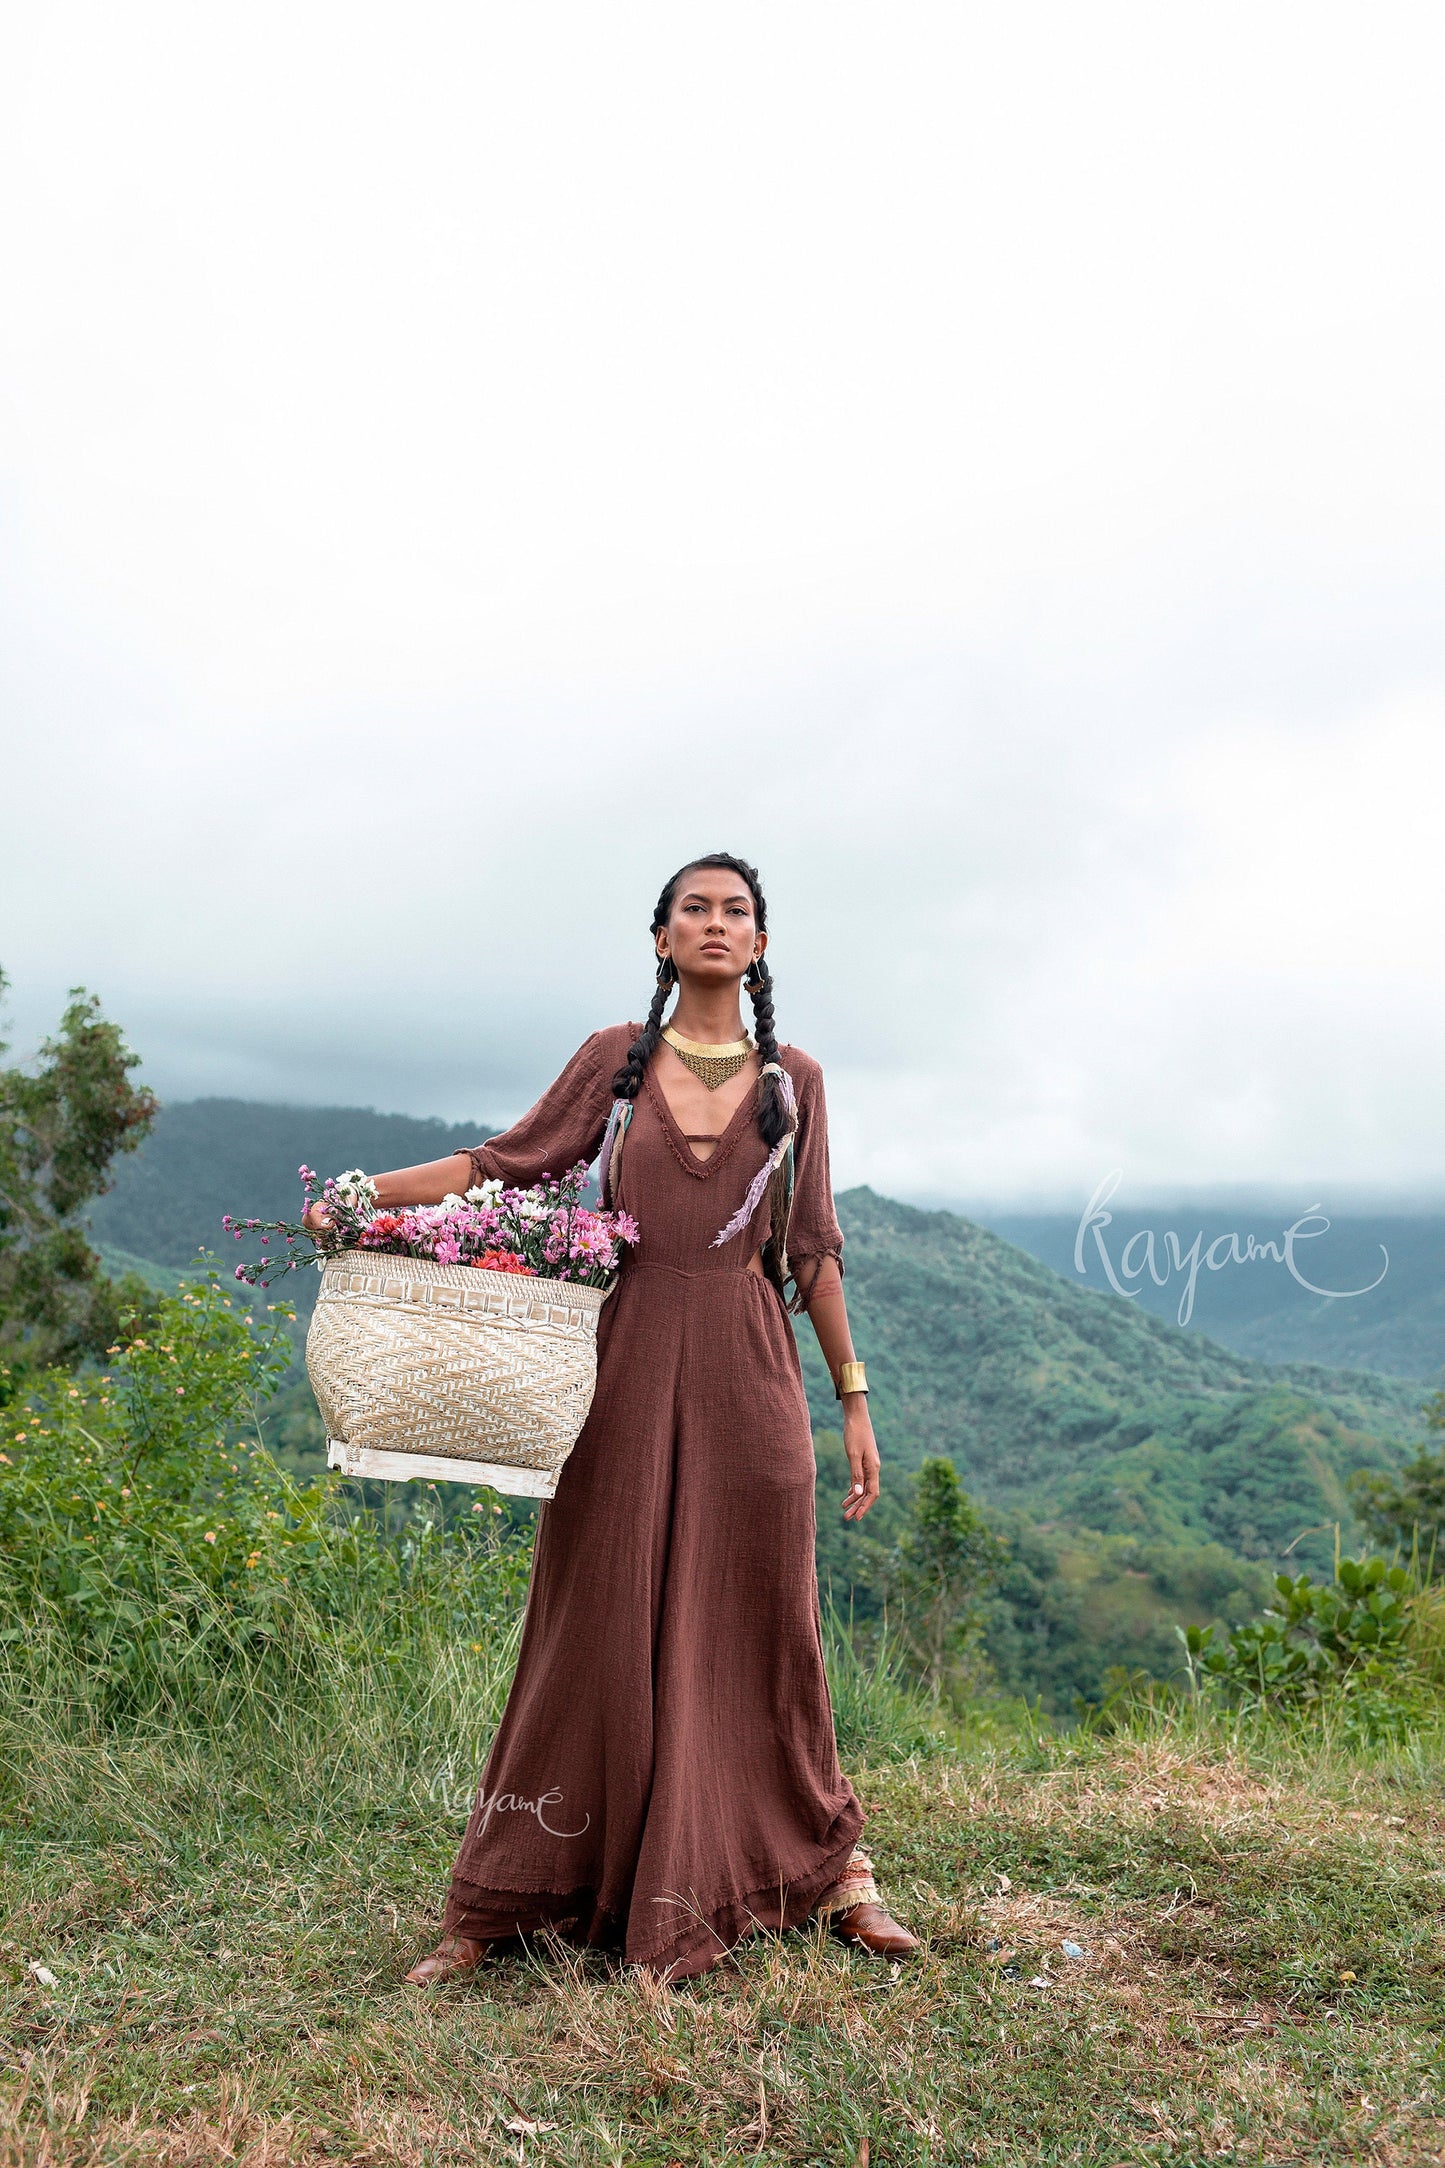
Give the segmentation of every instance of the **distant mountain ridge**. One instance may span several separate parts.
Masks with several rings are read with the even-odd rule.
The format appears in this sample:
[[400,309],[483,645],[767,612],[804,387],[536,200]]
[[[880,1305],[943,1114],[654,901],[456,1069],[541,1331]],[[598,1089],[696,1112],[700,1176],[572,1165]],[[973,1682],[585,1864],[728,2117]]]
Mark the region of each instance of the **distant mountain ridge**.
[[[1274,1363],[1317,1362],[1445,1383],[1445,1213],[1429,1208],[1416,1212],[1323,1208],[1313,1221],[1305,1217],[1317,1190],[1306,1190],[1290,1206],[1186,1202],[1178,1206],[1130,1207],[1108,1198],[1109,1223],[1078,1238],[1082,1213],[1030,1213],[985,1209],[960,1215],[976,1220],[1054,1269],[1072,1285],[1106,1290],[1108,1281],[1100,1246],[1137,1307],[1177,1323],[1188,1274],[1174,1268],[1166,1237],[1173,1232],[1184,1254],[1198,1240],[1200,1257],[1188,1325],[1243,1354]],[[1284,1229],[1306,1219],[1294,1251],[1300,1276],[1318,1288],[1365,1293],[1314,1293],[1261,1250],[1266,1242],[1282,1249]],[[1229,1237],[1254,1238],[1262,1253],[1240,1263],[1229,1249]],[[1211,1243],[1219,1244],[1216,1266],[1208,1264]],[[1149,1244],[1158,1281],[1148,1268]]]
[[[1276,1561],[1304,1530],[1337,1520],[1350,1527],[1347,1479],[1357,1468],[1397,1465],[1406,1443],[1423,1437],[1423,1388],[1411,1381],[1316,1365],[1271,1365],[1235,1355],[1200,1334],[1182,1332],[1122,1299],[1073,1285],[997,1235],[948,1212],[921,1212],[863,1188],[839,1196],[850,1320],[868,1362],[874,1418],[887,1455],[907,1469],[932,1452],[952,1457],[969,1487],[992,1504],[1025,1508],[1032,1517],[1163,1543],[1217,1543],[1245,1559]],[[799,1339],[815,1424],[836,1425],[837,1408],[825,1368],[806,1333]],[[1300,1546],[1301,1558],[1322,1562],[1329,1542],[1321,1535]]]
[[95,1242],[169,1266],[191,1266],[199,1248],[220,1251],[224,1240],[222,1215],[268,1219],[299,1217],[302,1199],[297,1170],[303,1162],[328,1175],[358,1165],[370,1169],[413,1165],[447,1155],[496,1133],[495,1125],[439,1121],[345,1107],[308,1107],[212,1098],[166,1105],[152,1133],[135,1153],[116,1161],[114,1185],[92,1209],[90,1222]]

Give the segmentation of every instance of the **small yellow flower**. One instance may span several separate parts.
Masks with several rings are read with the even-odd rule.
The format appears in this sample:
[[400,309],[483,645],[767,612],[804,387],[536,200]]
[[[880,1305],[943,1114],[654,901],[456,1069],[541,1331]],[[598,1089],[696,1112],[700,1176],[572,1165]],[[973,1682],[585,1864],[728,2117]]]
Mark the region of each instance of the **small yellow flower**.
[[213,1531],[206,1531],[203,1539],[210,1544],[214,1544],[217,1540],[217,1534]]

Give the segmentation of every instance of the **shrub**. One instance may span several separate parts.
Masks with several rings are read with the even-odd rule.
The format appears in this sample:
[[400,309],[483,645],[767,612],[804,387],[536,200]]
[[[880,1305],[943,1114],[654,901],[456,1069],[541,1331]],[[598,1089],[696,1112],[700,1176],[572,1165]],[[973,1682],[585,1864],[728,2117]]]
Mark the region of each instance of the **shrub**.
[[290,1359],[289,1311],[279,1305],[263,1320],[233,1302],[212,1278],[160,1303],[156,1327],[112,1351],[112,1368],[100,1375],[48,1374],[10,1411],[0,1438],[0,1645],[7,1651],[11,1691],[78,1693],[105,1720],[168,1705],[211,1722],[257,1696],[294,1700],[349,1663],[385,1662],[419,1637],[462,1642],[484,1615],[510,1618],[526,1576],[525,1549],[495,1532],[492,1511],[448,1531],[426,1499],[408,1505],[395,1537],[327,1480],[298,1485],[254,1439],[255,1414]]
[[1236,1705],[1298,1715],[1349,1705],[1358,1724],[1371,1734],[1397,1731],[1414,1713],[1414,1671],[1408,1659],[1409,1600],[1414,1586],[1406,1569],[1374,1557],[1360,1560],[1340,1558],[1333,1584],[1316,1584],[1308,1574],[1275,1576],[1276,1600],[1258,1620],[1236,1627],[1223,1644],[1216,1644],[1214,1627],[1191,1627],[1181,1635],[1193,1685],[1222,1692]]

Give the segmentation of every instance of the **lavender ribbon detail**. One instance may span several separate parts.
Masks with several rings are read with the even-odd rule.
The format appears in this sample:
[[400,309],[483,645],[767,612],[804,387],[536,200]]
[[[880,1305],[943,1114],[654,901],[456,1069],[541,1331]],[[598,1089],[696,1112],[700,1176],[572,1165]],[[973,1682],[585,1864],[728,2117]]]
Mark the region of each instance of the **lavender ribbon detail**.
[[773,1151],[751,1184],[742,1204],[732,1218],[713,1240],[711,1247],[721,1247],[748,1228],[766,1192],[769,1182],[781,1163],[791,1143],[796,1125],[796,1100],[792,1080],[781,1064],[769,1064],[761,1071],[762,1075],[773,1074],[779,1076],[781,1095],[790,1123],[789,1130]]

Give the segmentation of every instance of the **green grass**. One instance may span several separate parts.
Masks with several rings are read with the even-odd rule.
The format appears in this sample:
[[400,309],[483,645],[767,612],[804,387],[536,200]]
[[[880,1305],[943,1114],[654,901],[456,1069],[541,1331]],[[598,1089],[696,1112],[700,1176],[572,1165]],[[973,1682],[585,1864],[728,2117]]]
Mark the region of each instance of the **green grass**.
[[641,2164],[1163,2163],[1419,2163],[1445,2151],[1445,1880],[1441,1796],[1445,1595],[1412,1598],[1412,1676],[1422,1718],[1406,1747],[1352,1746],[1347,1696],[1306,1730],[1178,1703],[1110,1708],[1089,1732],[1050,1733],[1018,1707],[947,1717],[908,1686],[881,1641],[864,1657],[832,1619],[826,1637],[840,1749],[869,1814],[866,1837],[893,1907],[924,1939],[916,1961],[890,1968],[808,1929],[748,1939],[719,1970],[671,1990],[605,1956],[538,1940],[431,1996],[404,1987],[404,1970],[436,1937],[450,1863],[515,1660],[526,1540],[486,1509],[448,1523],[422,1490],[378,1519],[341,1486],[302,1488],[230,1428],[283,1357],[278,1335],[202,1291],[163,1307],[158,1328],[96,1379],[58,1380],[9,1414],[0,1457],[0,2168],[206,2168],[299,2162]]
[[920,1959],[900,1969],[871,1962],[810,1930],[749,1939],[723,1969],[671,1991],[601,1955],[534,1943],[440,1993],[417,1995],[400,1976],[432,1938],[476,1756],[504,1689],[508,1651],[501,1642],[463,1651],[420,1725],[413,1692],[357,1662],[312,1706],[214,1732],[194,1720],[110,1733],[38,1703],[5,1726],[3,2029],[8,2063],[0,2158],[14,2163],[532,2160],[559,2163],[823,2162],[887,2162],[1427,2162],[1445,2143],[1438,2027],[1445,2008],[1445,1858],[1434,1752],[1370,1761],[1228,1733],[1187,1712],[1131,1735],[906,1752],[920,1712],[894,1701],[873,1717],[874,1760],[851,1763],[888,1896],[926,1940]]

